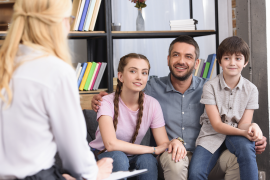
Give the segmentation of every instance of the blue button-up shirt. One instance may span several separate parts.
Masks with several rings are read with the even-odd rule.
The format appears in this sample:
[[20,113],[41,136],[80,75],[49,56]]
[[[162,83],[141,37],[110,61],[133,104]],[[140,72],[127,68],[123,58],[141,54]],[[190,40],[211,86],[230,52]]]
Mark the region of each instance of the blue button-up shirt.
[[168,76],[159,78],[151,78],[148,82],[145,91],[146,94],[151,96],[158,100],[161,106],[163,113],[166,125],[165,125],[168,136],[170,140],[176,137],[183,137],[187,151],[195,151],[195,142],[197,138],[201,128],[200,121],[200,117],[204,110],[204,105],[200,103],[202,92],[203,84],[208,80],[195,76],[192,77],[192,82],[189,88],[183,94],[178,91],[174,89],[170,79],[170,73]]

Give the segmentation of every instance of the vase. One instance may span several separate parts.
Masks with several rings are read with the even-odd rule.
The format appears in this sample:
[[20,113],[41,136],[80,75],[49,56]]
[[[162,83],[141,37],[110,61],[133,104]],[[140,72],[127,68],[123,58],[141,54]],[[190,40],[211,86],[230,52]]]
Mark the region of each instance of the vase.
[[136,21],[136,31],[145,31],[145,25],[144,20],[142,14],[142,9],[140,9],[142,8],[138,9],[138,15]]

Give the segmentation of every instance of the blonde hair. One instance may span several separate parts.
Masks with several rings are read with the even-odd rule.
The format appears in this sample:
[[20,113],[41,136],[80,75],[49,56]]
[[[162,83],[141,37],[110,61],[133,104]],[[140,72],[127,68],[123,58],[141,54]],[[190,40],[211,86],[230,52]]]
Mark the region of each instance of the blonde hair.
[[[15,70],[14,58],[18,50],[18,47],[20,43],[31,47],[35,49],[40,50],[47,54],[55,56],[61,59],[65,62],[71,65],[71,58],[68,47],[67,40],[63,32],[63,19],[71,15],[71,11],[72,5],[70,0],[16,0],[16,3],[14,5],[14,13],[12,19],[12,23],[5,40],[0,50],[0,98],[9,105],[12,100],[12,92],[9,83]],[[7,93],[7,99],[5,99],[1,91],[4,87]]]
[[[119,113],[119,99],[121,92],[121,91],[123,84],[118,78],[117,81],[118,82],[115,94],[114,101],[114,112],[113,123],[115,131],[117,130],[118,119]],[[141,90],[139,93],[138,105],[139,103],[139,109],[137,121],[135,130],[133,134],[132,138],[130,142],[133,143],[136,141],[136,138],[138,134],[142,120],[143,112],[144,94],[143,90],[142,92]],[[122,72],[123,74],[125,66],[127,65],[129,60],[132,58],[140,59],[144,59],[147,63],[149,67],[148,74],[150,70],[150,64],[148,59],[143,55],[134,53],[131,53],[126,55],[121,58],[118,67],[118,72]],[[106,151],[106,148],[99,152],[99,154],[100,154]]]

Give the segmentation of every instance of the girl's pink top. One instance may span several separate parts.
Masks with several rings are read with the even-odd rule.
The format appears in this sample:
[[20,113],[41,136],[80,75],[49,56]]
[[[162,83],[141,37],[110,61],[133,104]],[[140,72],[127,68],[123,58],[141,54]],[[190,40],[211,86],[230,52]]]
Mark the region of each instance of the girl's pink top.
[[[152,97],[145,94],[143,107],[144,105],[142,120],[138,134],[136,139],[135,144],[140,144],[150,126],[151,129],[158,128],[165,126],[165,123],[161,107],[158,101]],[[131,139],[134,133],[136,127],[136,123],[139,110],[135,111],[130,110],[119,97],[119,112],[116,136],[118,140],[122,140],[127,142],[131,142]],[[97,114],[97,121],[99,120],[100,116],[104,115],[105,116],[110,116],[113,121],[114,113],[114,105],[113,101],[115,93],[113,93],[103,97],[103,100]],[[99,126],[96,132],[96,139],[89,143],[90,146],[98,150],[102,150],[105,148],[102,139]]]

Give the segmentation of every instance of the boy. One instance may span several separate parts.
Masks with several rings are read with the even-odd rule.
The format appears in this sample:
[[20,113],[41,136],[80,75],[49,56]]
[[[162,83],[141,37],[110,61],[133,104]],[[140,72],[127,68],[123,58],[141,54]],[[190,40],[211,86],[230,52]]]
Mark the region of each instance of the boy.
[[258,91],[256,86],[241,76],[242,69],[248,64],[249,54],[249,47],[241,38],[234,36],[226,39],[219,45],[217,52],[217,59],[223,70],[223,72],[213,79],[204,84],[202,96],[200,102],[205,105],[205,110],[200,119],[202,126],[201,130],[196,142],[197,147],[194,152],[189,169],[189,179],[191,180],[195,179],[198,180],[207,178],[212,169],[215,165],[221,153],[227,148],[229,151],[237,156],[240,169],[240,175],[241,179],[249,180],[254,180],[258,179],[258,170],[256,162],[255,147],[255,141],[262,139],[262,133],[257,124],[251,123],[254,109],[258,109]]

